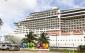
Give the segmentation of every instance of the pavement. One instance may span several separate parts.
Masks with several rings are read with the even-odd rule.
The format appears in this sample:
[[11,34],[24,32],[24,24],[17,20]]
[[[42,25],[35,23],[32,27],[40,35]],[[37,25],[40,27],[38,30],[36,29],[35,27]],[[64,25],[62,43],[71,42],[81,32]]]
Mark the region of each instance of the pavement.
[[42,51],[0,51],[0,53],[62,53],[60,52],[54,52]]

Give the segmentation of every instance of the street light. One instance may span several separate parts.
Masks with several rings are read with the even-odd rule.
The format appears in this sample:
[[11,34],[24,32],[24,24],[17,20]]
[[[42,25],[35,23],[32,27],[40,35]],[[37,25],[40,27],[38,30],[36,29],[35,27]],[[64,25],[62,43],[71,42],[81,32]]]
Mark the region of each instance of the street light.
[[2,37],[1,35],[0,38],[0,42],[2,38]]
[[57,46],[57,34],[56,36],[56,48]]
[[[61,20],[60,22],[61,18],[60,9],[58,7],[57,11],[57,15],[59,20],[59,35],[61,35]],[[58,46],[57,41],[57,34],[56,37],[56,48]]]
[[85,42],[85,35],[84,37],[84,44]]
[[58,9],[58,13],[59,23],[59,31],[60,29],[59,34],[60,36],[61,34],[61,18],[60,9]]
[[[58,13],[59,25],[59,36],[61,36],[61,18],[60,9],[58,9]],[[58,44],[58,49],[59,47],[59,42]]]
[[74,42],[73,44],[73,53],[74,53]]

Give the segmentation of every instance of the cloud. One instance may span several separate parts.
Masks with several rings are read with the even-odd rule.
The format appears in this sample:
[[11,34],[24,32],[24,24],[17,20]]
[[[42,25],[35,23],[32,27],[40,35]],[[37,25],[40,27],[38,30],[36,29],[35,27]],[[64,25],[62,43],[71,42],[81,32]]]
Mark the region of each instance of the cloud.
[[14,29],[12,28],[16,28],[14,26],[14,22],[16,22],[24,19],[25,15],[25,12],[28,10],[30,10],[34,8],[37,4],[37,0],[10,0],[4,1],[6,0],[0,0],[0,16],[2,20],[4,23],[0,31],[1,31],[1,34],[5,34],[11,32],[13,32]]
[[50,9],[54,7],[59,7],[61,9],[77,8],[80,8],[85,5],[84,4],[85,1],[80,2],[78,1],[77,0],[77,4],[75,0],[0,0],[0,16],[4,23],[1,30],[3,34],[10,33],[8,32],[13,32],[13,31],[15,27],[13,26],[15,26],[14,23],[15,22],[17,22],[24,19],[27,15],[28,16],[29,13],[31,12],[38,11],[42,11]]
[[60,0],[61,2],[66,3],[71,3],[75,1],[73,0]]
[[61,2],[62,3],[70,7],[75,8],[80,8],[80,6],[75,4],[74,0],[60,0]]

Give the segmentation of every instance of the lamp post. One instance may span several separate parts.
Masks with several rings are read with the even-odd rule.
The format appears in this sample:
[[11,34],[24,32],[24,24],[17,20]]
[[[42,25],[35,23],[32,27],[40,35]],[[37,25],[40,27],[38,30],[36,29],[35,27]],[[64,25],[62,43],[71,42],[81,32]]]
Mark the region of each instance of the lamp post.
[[56,36],[56,49],[57,47],[57,34]]
[[2,38],[2,37],[1,35],[0,38],[0,42]]
[[85,35],[84,37],[84,44],[85,42]]
[[[59,34],[58,35],[61,35],[61,20],[60,22],[61,18],[60,9],[58,7],[57,12],[57,14],[59,22]],[[57,45],[58,41],[57,43],[58,39],[57,41],[57,35],[56,36],[56,47],[58,47],[58,43]]]
[[[58,9],[58,13],[59,25],[59,36],[61,36],[61,18],[60,9]],[[58,49],[59,47],[59,42],[58,44]]]
[[73,53],[74,53],[74,42],[73,44]]
[[59,23],[59,31],[60,29],[59,34],[60,36],[61,34],[61,18],[60,9],[58,9],[58,13]]

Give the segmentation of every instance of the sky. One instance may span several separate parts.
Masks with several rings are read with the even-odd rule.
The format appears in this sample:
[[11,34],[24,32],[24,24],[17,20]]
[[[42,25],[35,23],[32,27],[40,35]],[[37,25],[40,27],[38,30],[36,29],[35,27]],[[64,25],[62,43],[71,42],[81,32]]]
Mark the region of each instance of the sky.
[[3,24],[0,30],[0,35],[4,35],[8,33],[12,33],[15,29],[16,27],[14,23],[18,22],[25,19],[27,15],[28,16],[31,12],[35,12],[42,11],[50,9],[54,7],[57,7],[61,9],[61,10],[64,9],[68,9],[81,8],[85,7],[85,0],[0,0],[0,18],[2,19],[3,23]]

